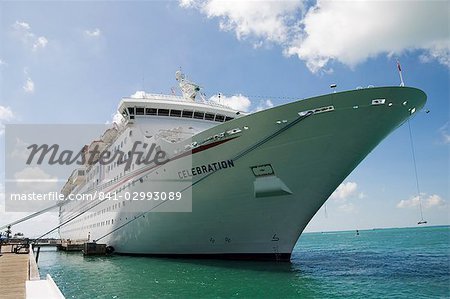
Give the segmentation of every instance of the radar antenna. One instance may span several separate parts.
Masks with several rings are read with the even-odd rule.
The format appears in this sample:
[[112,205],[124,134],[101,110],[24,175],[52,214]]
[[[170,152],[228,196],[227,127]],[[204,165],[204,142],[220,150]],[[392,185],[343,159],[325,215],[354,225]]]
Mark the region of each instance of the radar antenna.
[[177,71],[175,74],[176,79],[179,83],[180,88],[182,92],[184,98],[193,101],[195,101],[197,94],[200,90],[200,86],[186,79],[185,75],[180,71]]

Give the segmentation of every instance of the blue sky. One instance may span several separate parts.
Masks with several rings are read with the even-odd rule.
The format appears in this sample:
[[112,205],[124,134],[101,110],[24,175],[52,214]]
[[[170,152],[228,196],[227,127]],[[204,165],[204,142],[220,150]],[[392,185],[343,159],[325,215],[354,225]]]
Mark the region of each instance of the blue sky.
[[[406,85],[421,88],[427,93],[429,113],[419,112],[411,122],[425,218],[432,224],[449,224],[449,146],[450,142],[449,105],[450,34],[448,1],[348,1],[344,2],[314,1],[186,1],[142,1],[104,2],[0,1],[0,100],[1,162],[4,166],[4,140],[3,123],[103,123],[111,121],[120,98],[140,91],[168,93],[176,84],[173,73],[181,67],[188,77],[202,85],[208,97],[221,91],[229,101],[233,95],[235,103],[251,111],[330,92],[329,85],[336,82],[338,91],[369,85],[399,85],[395,59],[400,60]],[[381,227],[415,226],[419,215],[408,127],[404,125],[391,135],[367,157],[328,201],[325,209],[320,210],[307,229],[315,231]],[[18,230],[35,235],[56,222],[56,214],[48,214],[32,223],[17,226]],[[19,218],[22,214],[4,212],[4,195],[0,195],[0,224]],[[0,192],[4,192],[4,183],[0,183]]]

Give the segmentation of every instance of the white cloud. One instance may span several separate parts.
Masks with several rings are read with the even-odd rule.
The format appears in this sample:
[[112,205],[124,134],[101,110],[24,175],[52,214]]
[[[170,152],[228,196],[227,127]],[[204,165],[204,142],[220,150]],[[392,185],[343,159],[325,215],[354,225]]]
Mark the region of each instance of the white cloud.
[[[357,183],[353,182],[347,182],[339,185],[335,191],[331,194],[330,199],[340,200],[341,201],[345,201],[349,198],[357,194]],[[361,192],[359,198],[363,198],[361,196]]]
[[449,144],[450,142],[450,123],[448,122],[447,121],[440,129],[439,127],[439,131],[440,133],[444,144]]
[[304,34],[287,49],[287,55],[296,55],[307,63],[308,68],[314,72],[326,66],[330,60],[337,60],[349,66],[353,66],[379,54],[397,55],[409,49],[424,49],[429,56],[441,62],[448,62],[450,44],[449,40],[448,21],[449,6],[447,1],[347,1],[318,1],[317,5],[311,8],[302,21],[304,28]]
[[290,56],[295,55],[306,63],[307,67],[313,72],[324,71],[331,72],[329,62],[336,61],[353,67],[369,58],[381,55],[400,55],[407,51],[422,51],[421,62],[436,61],[450,68],[449,2],[445,1],[372,1],[368,0],[352,1],[331,1],[319,0],[304,13],[304,5],[311,3],[305,0],[281,1],[231,1],[209,0],[180,0],[180,7],[197,9],[209,18],[218,18],[220,29],[228,31],[234,31],[238,39],[247,39],[256,40],[253,45],[258,46],[265,42],[281,45],[284,55]]
[[15,116],[13,112],[10,107],[7,107],[0,105],[0,136],[4,134],[4,122],[7,122],[12,120],[16,117]]
[[[0,204],[2,205],[4,204],[5,196],[5,188],[3,183],[0,183]],[[1,211],[3,209],[0,209],[0,213]]]
[[443,200],[439,195],[433,194],[435,195],[430,195],[425,201],[425,208],[430,208],[434,207],[443,206],[446,204],[445,200]]
[[[422,204],[424,208],[429,208],[445,206],[446,205],[446,201],[440,197],[441,196],[435,194],[427,196],[428,195],[425,194],[421,195],[422,199]],[[415,196],[411,198],[406,200],[402,200],[397,204],[397,208],[414,208],[419,206],[420,205],[420,201],[419,196]]]
[[216,95],[212,96],[209,100],[229,107],[236,110],[241,111],[248,111],[249,108],[251,104],[251,102],[248,97],[238,94],[239,95],[234,95],[229,97],[222,95]]
[[58,181],[57,177],[54,177],[48,174],[39,167],[28,167],[16,173],[15,172],[14,176],[18,190],[14,190],[22,193],[33,192],[43,192],[56,191]]
[[95,38],[100,36],[101,34],[101,30],[98,28],[96,28],[92,30],[85,30],[84,33],[87,37]]
[[33,93],[35,89],[35,85],[33,80],[29,77],[28,76],[22,88],[26,92],[24,93],[29,93],[29,94]]
[[419,206],[420,203],[419,198],[418,196],[411,198],[407,200],[402,200],[397,204],[397,208],[408,208],[415,207]]
[[16,21],[14,25],[12,26],[18,30],[29,31],[31,28],[29,24],[25,22],[20,21]]
[[[3,225],[9,222],[9,219],[5,216],[7,216],[5,212],[5,188],[3,183],[0,183],[0,216],[1,222],[0,224]],[[5,221],[6,218],[7,220]]]
[[25,142],[19,138],[16,138],[16,142],[14,148],[11,153],[11,157],[17,159],[15,162],[17,163],[20,161],[21,161],[25,162],[29,156],[29,151],[27,148],[30,144]]
[[23,43],[30,46],[33,51],[37,51],[38,49],[42,49],[46,47],[48,43],[48,39],[44,36],[38,36],[31,31],[31,27],[28,23],[21,21],[16,21],[12,26],[17,36],[21,39]]
[[40,48],[45,48],[48,42],[47,38],[43,37],[43,36],[37,38],[33,45],[33,49],[34,51]]
[[362,192],[358,192],[358,184],[355,182],[348,181],[350,182],[341,183],[332,194],[330,198],[333,202],[337,204],[337,211],[349,214],[354,214],[359,212],[356,204],[352,201],[365,198],[365,194]]
[[4,60],[0,59],[0,66],[8,64],[4,61]]
[[11,109],[10,107],[5,107],[0,105],[0,121],[8,121],[13,119],[14,118],[14,114]]
[[258,105],[255,110],[256,112],[260,111],[274,107],[274,105],[270,99],[266,99],[268,100],[264,100],[260,101]]
[[424,53],[419,57],[422,63],[429,63],[435,60],[444,65],[445,65],[450,68],[450,48],[449,43],[448,41],[444,42],[436,42],[434,43],[430,46],[428,51]]
[[116,113],[111,115],[112,119],[112,121],[106,121],[107,126],[108,125],[112,123],[121,124],[124,120],[123,116],[117,111]]
[[357,211],[357,210],[356,206],[352,203],[345,203],[337,207],[337,210],[346,213],[356,213]]
[[185,0],[181,0],[179,5],[186,8],[197,8],[209,18],[220,18],[219,26],[221,30],[228,31],[234,31],[238,39],[256,38],[255,45],[260,45],[262,41],[266,41],[280,43],[284,43],[287,39],[290,32],[290,24],[295,21],[294,15],[303,7],[302,2],[297,0],[279,1],[244,1],[234,0],[230,1],[216,0],[199,1]]
[[129,97],[133,98],[145,98],[146,94],[145,91],[137,91]]
[[196,3],[199,1],[193,0],[179,0],[179,3],[181,7],[185,8],[189,8],[196,7]]
[[[40,236],[44,232],[49,230],[58,225],[58,213],[45,213],[44,215],[33,219],[13,226],[13,233],[19,232],[23,232],[26,236],[31,238]],[[5,212],[5,200],[6,196],[5,191],[5,187],[3,183],[0,183],[0,225],[4,225],[13,222],[30,215],[30,212],[17,212],[17,210],[13,212]],[[55,234],[50,234],[49,237],[59,237]],[[12,207],[9,204],[12,203],[8,202],[8,207]]]

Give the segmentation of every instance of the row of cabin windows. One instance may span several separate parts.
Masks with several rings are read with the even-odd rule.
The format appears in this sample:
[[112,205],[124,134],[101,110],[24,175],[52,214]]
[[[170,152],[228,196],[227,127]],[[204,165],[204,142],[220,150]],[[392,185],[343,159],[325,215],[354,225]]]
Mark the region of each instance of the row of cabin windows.
[[103,221],[101,222],[95,223],[88,225],[77,227],[75,227],[71,229],[65,229],[64,231],[65,233],[75,231],[79,231],[93,228],[97,227],[101,227],[107,225],[113,225],[114,223],[114,219],[109,220]]
[[147,115],[166,116],[175,117],[190,118],[213,121],[221,122],[228,121],[235,118],[219,114],[208,113],[196,111],[186,110],[181,110],[171,109],[173,110],[165,109],[147,108],[139,107],[128,107],[128,112],[131,119],[134,119],[134,115]]
[[[114,210],[120,208],[122,202],[122,207],[125,206],[125,201],[121,202],[119,202],[105,208],[104,209],[91,214],[87,215],[72,222],[74,224],[93,218],[106,212],[109,212]],[[113,219],[101,222],[83,226],[74,228],[72,229],[66,229],[65,232],[67,232],[86,229],[91,228],[98,227],[106,225],[110,225],[114,224],[114,219]],[[121,220],[122,218],[118,219]],[[124,219],[127,220],[127,218]]]
[[[101,210],[91,214],[87,215],[72,222],[74,224],[79,223],[79,222],[88,220],[106,212],[109,212],[114,210],[118,208],[120,208],[121,204],[121,202],[118,202]],[[84,226],[77,228],[65,230],[67,232],[75,230],[79,230],[89,228],[97,227],[105,225],[114,224],[114,219],[106,221],[92,224]],[[123,201],[122,206],[125,206],[125,201]]]
[[78,223],[82,221],[85,221],[89,219],[93,218],[97,216],[106,213],[104,212],[109,212],[119,208],[122,206],[123,208],[125,205],[125,201],[121,201],[123,202],[119,202],[107,207],[101,210],[87,215],[83,217],[81,217],[71,222],[75,224]]

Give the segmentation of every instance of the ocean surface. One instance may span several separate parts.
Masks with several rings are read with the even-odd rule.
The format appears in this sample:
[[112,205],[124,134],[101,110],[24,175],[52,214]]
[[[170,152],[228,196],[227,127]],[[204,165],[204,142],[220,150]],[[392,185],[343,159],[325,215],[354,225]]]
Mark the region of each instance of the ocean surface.
[[49,273],[67,298],[249,298],[446,298],[450,298],[450,226],[413,228],[362,230],[358,236],[353,232],[307,233],[302,235],[294,250],[290,263],[176,259],[120,256],[98,257],[83,257],[80,252],[71,253],[52,251],[41,251],[39,261],[41,276]]

